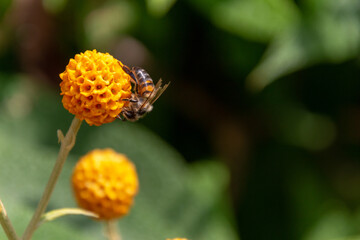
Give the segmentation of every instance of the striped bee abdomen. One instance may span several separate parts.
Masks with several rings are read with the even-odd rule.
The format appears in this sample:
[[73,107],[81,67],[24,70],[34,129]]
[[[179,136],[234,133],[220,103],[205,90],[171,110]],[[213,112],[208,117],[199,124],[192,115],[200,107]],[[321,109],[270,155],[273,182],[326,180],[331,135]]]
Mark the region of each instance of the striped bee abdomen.
[[148,73],[143,69],[138,67],[134,67],[133,70],[133,72],[135,76],[137,84],[137,93],[142,97],[149,97],[154,90],[154,85],[153,81]]

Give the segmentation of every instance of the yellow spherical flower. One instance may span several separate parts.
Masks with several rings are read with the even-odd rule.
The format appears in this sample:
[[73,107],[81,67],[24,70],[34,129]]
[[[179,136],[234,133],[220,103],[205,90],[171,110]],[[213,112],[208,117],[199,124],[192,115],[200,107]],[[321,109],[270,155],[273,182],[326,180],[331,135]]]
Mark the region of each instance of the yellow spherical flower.
[[111,122],[115,120],[117,115],[121,112],[122,108],[126,102],[122,100],[131,96],[131,88],[130,77],[122,68],[123,64],[108,53],[101,53],[94,50],[74,55],[74,59],[70,59],[65,71],[59,75],[63,82],[60,83],[63,106],[71,113],[81,120],[85,120],[90,125],[94,125],[98,126],[102,124]]
[[132,162],[128,160],[126,156],[118,153],[111,149],[105,149],[103,150],[97,149],[90,152],[81,158],[74,169],[72,177],[72,185],[75,197],[80,207],[95,213],[99,215],[99,219],[107,220],[117,218],[127,214],[133,203],[133,199],[138,191],[138,179],[135,167]]

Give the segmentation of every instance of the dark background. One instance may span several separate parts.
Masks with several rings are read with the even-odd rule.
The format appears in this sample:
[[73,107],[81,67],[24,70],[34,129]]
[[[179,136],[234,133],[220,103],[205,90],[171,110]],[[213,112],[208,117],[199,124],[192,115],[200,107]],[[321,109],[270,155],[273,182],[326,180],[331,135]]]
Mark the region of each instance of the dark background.
[[[81,0],[77,1],[63,0],[1,0],[0,8],[0,101],[5,127],[15,121],[20,124],[33,121],[42,126],[43,133],[31,134],[16,125],[13,133],[31,139],[36,135],[42,145],[57,147],[53,128],[68,128],[71,117],[60,105],[59,74],[75,54],[93,49],[109,53],[129,66],[140,66],[148,71],[155,80],[161,78],[166,82],[171,82],[170,87],[156,103],[153,112],[136,123],[159,136],[184,157],[188,168],[198,163],[215,162],[229,173],[230,179],[219,195],[219,203],[211,208],[220,208],[221,216],[227,219],[229,227],[243,240],[276,239],[343,239],[360,235],[360,92],[360,65],[359,58],[360,36],[360,1],[356,0],[157,0],[138,1],[122,0]],[[79,142],[96,127],[84,127]],[[75,148],[73,153],[84,154],[88,149]],[[209,174],[215,183],[219,176]],[[116,121],[108,125],[120,125],[124,123]],[[57,103],[52,105],[46,101]]]

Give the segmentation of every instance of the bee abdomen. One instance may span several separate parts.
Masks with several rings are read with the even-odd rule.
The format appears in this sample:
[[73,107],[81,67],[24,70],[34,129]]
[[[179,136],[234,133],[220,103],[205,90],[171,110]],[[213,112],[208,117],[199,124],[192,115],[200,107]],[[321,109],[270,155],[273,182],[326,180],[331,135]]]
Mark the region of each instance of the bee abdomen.
[[154,89],[154,85],[152,81],[153,80],[148,80],[145,82],[143,82],[140,86],[139,90],[139,94],[144,97],[148,97],[153,91]]
[[138,88],[137,92],[143,97],[149,97],[151,93],[152,93],[154,89],[154,85],[153,81],[148,73],[143,69],[136,67],[135,66],[134,71],[136,76]]
[[152,81],[152,80],[149,74],[143,69],[138,67],[134,67],[133,70],[134,68],[134,73],[137,80],[138,80],[138,84],[141,85],[141,83],[142,83],[148,80]]

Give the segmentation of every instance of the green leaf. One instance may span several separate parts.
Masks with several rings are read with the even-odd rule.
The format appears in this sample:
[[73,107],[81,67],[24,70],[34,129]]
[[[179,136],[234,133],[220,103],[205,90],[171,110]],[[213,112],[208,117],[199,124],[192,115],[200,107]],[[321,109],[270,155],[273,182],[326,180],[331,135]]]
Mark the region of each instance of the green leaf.
[[147,7],[149,12],[153,15],[159,17],[164,16],[170,9],[176,1],[177,0],[146,0]]
[[119,34],[129,29],[132,24],[136,21],[136,15],[133,4],[128,1],[114,1],[103,5],[104,6],[99,7],[93,11],[86,17],[84,26],[85,28],[86,36],[90,43],[92,47],[99,49],[108,49],[111,44],[118,40]]
[[334,240],[347,235],[349,234],[349,229],[351,229],[351,220],[346,211],[342,210],[335,211],[331,212],[330,212],[325,215],[308,235],[303,239],[305,240],[309,240],[334,239]]
[[61,12],[65,7],[67,3],[67,0],[42,0],[43,5],[45,9],[46,10],[51,13],[55,14]]
[[359,11],[357,7],[358,2],[349,0],[343,2],[331,0],[332,1],[308,1],[310,11],[303,15],[301,23],[297,24],[278,35],[270,45],[262,60],[248,76],[248,85],[252,90],[259,91],[280,77],[298,70],[320,62],[339,63],[357,56],[360,49],[360,24]]
[[4,0],[0,1],[0,19],[2,19],[6,12],[9,8],[12,2],[11,0]]
[[196,7],[200,11],[216,26],[220,28],[253,41],[262,42],[267,42],[281,32],[295,24],[300,19],[300,13],[293,1],[285,0],[232,0],[228,1],[214,0],[209,1],[199,0],[193,0],[188,2]]
[[313,52],[311,49],[314,42],[310,39],[311,35],[303,34],[301,29],[293,29],[284,33],[271,44],[260,62],[251,73],[247,76],[247,84],[250,90],[255,91],[260,91],[276,79],[286,74],[293,72],[302,68],[309,64],[309,55]]
[[211,13],[211,19],[213,20],[214,24],[224,29],[248,39],[261,42],[267,42],[280,33],[292,26],[296,22],[298,21],[299,15],[298,10],[292,1],[284,0],[244,0],[240,1],[225,1],[221,2],[215,7]]
[[[110,148],[125,154],[136,164],[141,188],[130,213],[119,221],[120,231],[123,239],[162,239],[179,236],[191,239],[204,240],[215,239],[238,240],[236,233],[229,223],[229,216],[223,211],[219,210],[228,181],[228,175],[225,167],[212,164],[196,167],[188,166],[178,152],[152,132],[138,123],[116,121],[99,127],[90,127],[85,124],[80,129],[75,146],[69,156],[52,197],[48,209],[69,208],[76,207],[70,186],[70,180],[72,169],[80,156],[95,148]],[[48,95],[44,89],[37,97],[39,101],[34,103],[34,108],[30,115],[16,118],[10,116],[4,108],[0,120],[0,195],[17,232],[21,235],[31,217],[45,186],[56,158],[59,146],[58,147],[56,131],[59,127],[65,132],[73,117],[62,108],[59,98]],[[60,218],[55,222],[49,222],[37,230],[34,235],[34,239],[68,239],[102,239],[101,223],[85,217],[69,216],[65,218]],[[0,230],[0,239],[6,238]],[[215,174],[217,179],[211,179]],[[194,182],[198,184],[189,184]]]

